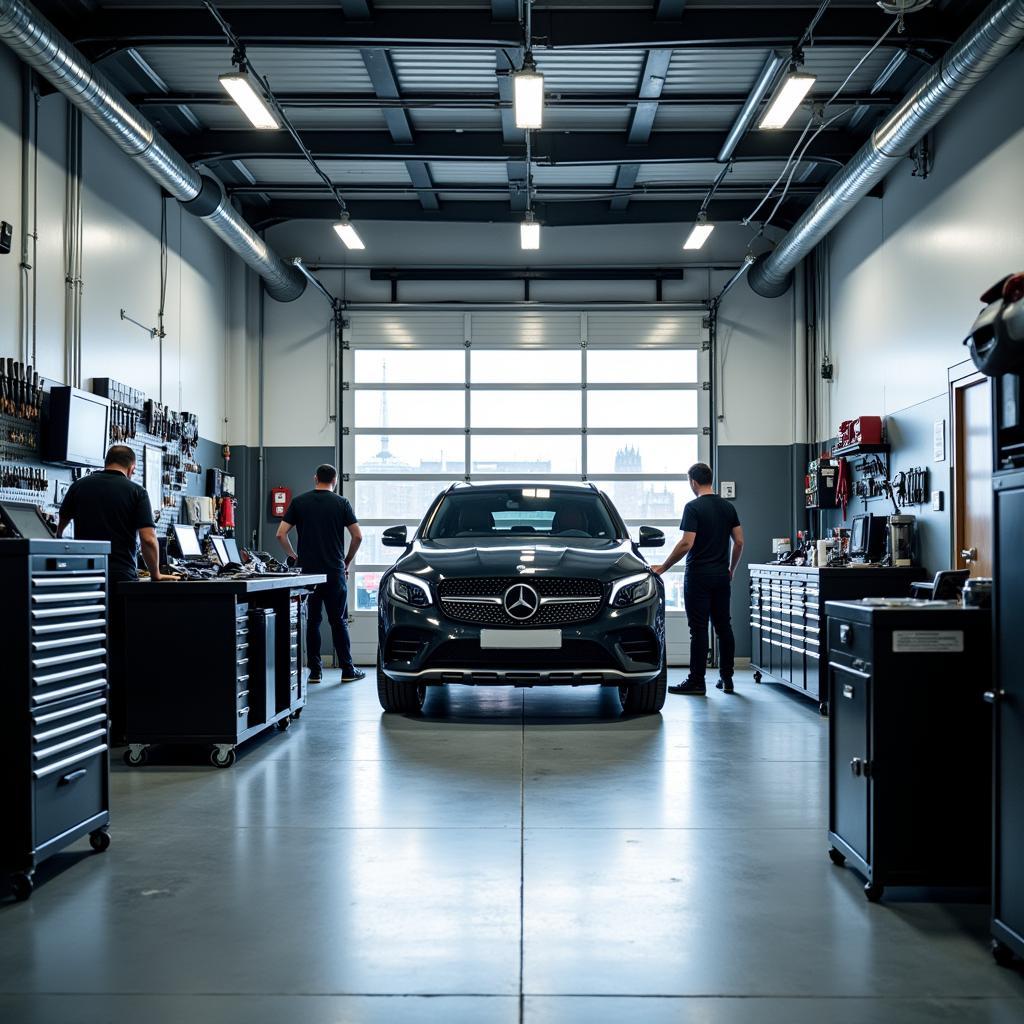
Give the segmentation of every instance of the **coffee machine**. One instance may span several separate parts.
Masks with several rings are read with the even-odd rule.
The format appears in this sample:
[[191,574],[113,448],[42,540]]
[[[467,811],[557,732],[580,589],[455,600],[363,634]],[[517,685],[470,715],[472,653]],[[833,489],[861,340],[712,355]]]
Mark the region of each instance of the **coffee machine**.
[[888,517],[887,545],[890,558],[890,564],[895,567],[908,567],[914,565],[914,544],[916,524],[916,515],[895,514]]

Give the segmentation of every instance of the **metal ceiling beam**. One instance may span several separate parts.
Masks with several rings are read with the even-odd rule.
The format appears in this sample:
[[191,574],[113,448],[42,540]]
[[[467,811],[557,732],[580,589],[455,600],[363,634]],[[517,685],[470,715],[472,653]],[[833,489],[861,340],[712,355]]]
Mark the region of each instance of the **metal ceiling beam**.
[[[400,89],[388,52],[382,48],[362,48],[360,53],[377,97],[387,100],[400,100]],[[417,160],[406,161],[407,172],[414,185],[421,189],[420,200],[425,209],[438,209],[438,200],[436,194],[430,190],[432,184],[428,167],[425,162]],[[412,124],[406,111],[400,107],[385,107],[382,112],[392,138],[397,143],[412,144],[414,140]]]
[[[396,107],[406,110],[423,108],[476,109],[499,109],[508,116],[512,131],[522,136],[522,130],[514,127],[511,82],[509,82],[507,99],[504,93],[444,93],[430,94],[406,92],[394,99],[385,99],[364,93],[292,93],[275,90],[275,97],[286,109],[381,109]],[[129,98],[136,107],[176,105],[205,106],[234,106],[234,101],[224,91],[214,92],[136,93]],[[545,95],[545,108],[568,107],[637,107],[643,102],[635,95],[600,93],[587,94],[566,93]],[[748,93],[705,95],[660,95],[658,105],[666,107],[739,107],[748,99]],[[844,94],[831,106],[892,106],[900,97],[892,93],[877,92],[872,94]]]
[[[651,202],[634,203],[627,211],[609,211],[606,201],[537,204],[538,218],[546,227],[643,223],[691,223],[700,208],[701,199],[687,201]],[[495,223],[519,223],[522,214],[510,209],[508,201],[483,202],[479,201],[447,202],[441,211],[426,211],[413,201],[356,201],[350,204],[353,220],[419,221],[440,224],[452,222]],[[274,201],[267,206],[245,204],[245,210],[259,227],[294,219],[333,220],[337,215],[337,205],[329,200],[296,199]],[[750,211],[750,200],[726,200],[716,206],[716,222],[738,221]],[[780,226],[787,227],[806,206],[804,201],[791,202],[787,199],[775,221]]]
[[[688,10],[684,19],[660,20],[651,14],[628,10],[547,9],[533,11],[533,36],[549,48],[590,48],[627,49],[658,47],[695,49],[726,46],[761,49],[774,46],[788,47],[805,32],[808,9],[767,6],[744,9],[741,17],[735,10],[699,7]],[[516,22],[494,20],[491,10],[444,9],[375,11],[369,21],[353,21],[321,8],[231,8],[231,25],[246,45],[319,47],[358,46],[419,47],[521,47],[522,32]],[[78,46],[96,57],[133,46],[165,44],[225,47],[223,35],[205,10],[194,8],[163,8],[157,17],[151,7],[102,9],[78,19],[60,19]],[[879,34],[879,15],[874,7],[833,7],[825,12],[815,31],[815,46],[872,44]],[[904,48],[934,54],[945,49],[964,23],[932,8],[908,16],[908,33],[893,42]]]
[[[520,147],[506,143],[500,134],[485,132],[420,132],[411,144],[396,144],[388,133],[303,130],[303,140],[317,159],[358,160],[430,160],[493,161],[522,160]],[[535,132],[534,162],[541,164],[642,164],[673,161],[713,162],[720,148],[721,132],[654,133],[646,146],[632,146],[618,133],[588,132]],[[191,162],[211,163],[226,159],[297,158],[294,144],[285,132],[239,131],[210,131],[174,139]],[[799,131],[780,131],[751,133],[737,146],[736,159],[786,160],[800,136]],[[808,150],[806,159],[843,164],[856,149],[856,142],[844,132],[830,131],[821,133]]]

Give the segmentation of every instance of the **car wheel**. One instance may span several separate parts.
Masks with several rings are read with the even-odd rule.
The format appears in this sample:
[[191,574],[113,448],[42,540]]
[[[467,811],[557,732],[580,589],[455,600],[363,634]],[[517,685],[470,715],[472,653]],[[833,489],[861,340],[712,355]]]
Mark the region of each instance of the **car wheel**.
[[619,688],[620,701],[623,711],[627,714],[655,714],[661,711],[665,703],[667,692],[667,661],[663,660],[662,669],[656,678],[648,683]]
[[380,654],[378,650],[377,663],[377,689],[380,705],[385,712],[410,714],[419,712],[424,705],[426,687],[390,679],[383,671]]

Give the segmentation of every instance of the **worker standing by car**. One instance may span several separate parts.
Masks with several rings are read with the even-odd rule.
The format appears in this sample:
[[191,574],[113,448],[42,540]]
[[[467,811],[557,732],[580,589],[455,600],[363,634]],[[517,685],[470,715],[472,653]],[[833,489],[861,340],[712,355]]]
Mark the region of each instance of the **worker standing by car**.
[[682,683],[668,688],[672,694],[706,695],[705,679],[709,639],[708,630],[709,618],[719,639],[720,657],[720,687],[727,693],[735,692],[733,683],[735,644],[730,615],[731,582],[742,555],[743,532],[734,504],[712,492],[713,473],[708,465],[699,462],[688,470],[689,484],[696,497],[685,506],[681,523],[682,537],[664,563],[652,567],[659,576],[687,556],[684,586],[684,604],[690,630],[690,669],[688,678]]
[[[365,678],[365,673],[353,666],[347,621],[348,611],[347,577],[349,568],[362,541],[362,533],[349,499],[334,493],[338,474],[334,466],[323,463],[315,472],[314,489],[293,498],[277,531],[277,538],[287,554],[290,565],[299,564],[306,573],[327,575],[327,581],[316,586],[308,600],[307,653],[311,683],[320,683],[322,679],[320,624],[325,607],[344,683]],[[294,551],[288,533],[298,527],[298,554]],[[351,537],[346,555],[345,550],[345,530]]]

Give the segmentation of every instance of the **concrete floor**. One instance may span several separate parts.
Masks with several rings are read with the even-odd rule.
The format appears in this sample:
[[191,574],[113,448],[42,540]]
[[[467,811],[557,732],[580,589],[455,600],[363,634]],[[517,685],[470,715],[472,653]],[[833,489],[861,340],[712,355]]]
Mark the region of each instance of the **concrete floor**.
[[1024,977],[996,967],[988,954],[986,906],[899,899],[869,906],[854,872],[832,867],[826,856],[826,725],[811,704],[740,674],[736,696],[670,697],[663,716],[621,721],[614,692],[445,689],[431,693],[424,718],[381,717],[372,680],[343,687],[330,672],[297,724],[249,744],[232,770],[216,771],[180,754],[139,770],[114,767],[112,849],[96,856],[82,843],[46,864],[31,902],[0,904],[0,1021],[90,1024],[135,1020],[165,1024],[308,1024],[441,1022],[454,1024],[688,1022],[703,1024],[1007,1023],[1024,1021]]

